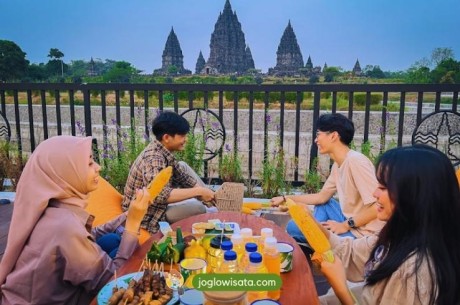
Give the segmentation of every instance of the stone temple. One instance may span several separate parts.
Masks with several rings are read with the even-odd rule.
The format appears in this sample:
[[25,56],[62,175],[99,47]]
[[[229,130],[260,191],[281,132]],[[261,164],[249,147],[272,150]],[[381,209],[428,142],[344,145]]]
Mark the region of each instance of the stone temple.
[[205,66],[206,63],[201,51],[200,52],[196,63],[195,72],[196,74],[200,74],[203,70]]
[[356,76],[361,76],[362,72],[362,70],[360,66],[359,60],[357,59],[352,71],[352,74]]
[[304,68],[304,63],[300,48],[297,41],[296,36],[290,22],[290,20],[282,36],[277,52],[277,62],[275,67],[269,69],[268,74],[276,76],[296,76],[300,75],[300,69]]
[[240,24],[238,20],[236,12],[233,13],[229,0],[226,0],[223,11],[219,15],[218,19],[215,25],[214,31],[211,36],[210,47],[210,54],[205,66],[201,72],[203,74],[239,74],[244,73],[249,69],[254,69],[254,63],[251,52],[245,41],[245,37]]
[[183,65],[183,56],[179,41],[175,33],[173,28],[172,28],[166,42],[162,57],[162,68],[154,70],[154,74],[169,75],[176,75],[191,74],[191,70],[186,70]]

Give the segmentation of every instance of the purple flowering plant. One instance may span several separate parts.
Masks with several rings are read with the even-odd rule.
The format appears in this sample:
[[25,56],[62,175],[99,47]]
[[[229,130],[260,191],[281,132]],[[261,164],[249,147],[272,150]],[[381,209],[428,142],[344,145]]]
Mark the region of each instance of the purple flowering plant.
[[243,182],[244,178],[243,177],[241,162],[241,158],[238,156],[238,152],[236,149],[232,149],[228,143],[224,144],[224,151],[220,160],[219,165],[219,175],[221,179],[225,182]]

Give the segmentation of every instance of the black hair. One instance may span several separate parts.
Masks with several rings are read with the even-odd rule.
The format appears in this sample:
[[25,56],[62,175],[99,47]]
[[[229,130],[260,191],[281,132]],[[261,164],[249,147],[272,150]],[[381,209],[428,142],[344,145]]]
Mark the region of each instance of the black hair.
[[317,130],[325,132],[336,132],[339,134],[341,142],[348,146],[353,139],[355,130],[353,122],[345,116],[341,114],[337,113],[331,114],[324,114],[319,117],[316,126]]
[[460,249],[459,244],[460,220],[460,190],[453,166],[447,157],[437,149],[422,145],[416,145],[392,149],[384,153],[378,161],[376,175],[380,184],[387,188],[390,199],[394,205],[393,213],[380,233],[375,247],[369,257],[374,257],[377,248],[383,246],[388,252],[378,267],[372,271],[366,281],[368,285],[373,285],[390,277],[392,273],[396,271],[403,262],[413,255],[416,255],[416,263],[413,271],[415,275],[418,269],[425,260],[428,264],[432,281],[430,304],[448,305],[455,304],[460,304],[460,291],[457,286],[460,281]]
[[178,114],[174,112],[168,111],[164,111],[159,114],[152,122],[152,131],[158,141],[161,141],[164,135],[167,134],[173,136],[177,134],[181,135],[185,135],[190,131],[190,126],[187,120]]

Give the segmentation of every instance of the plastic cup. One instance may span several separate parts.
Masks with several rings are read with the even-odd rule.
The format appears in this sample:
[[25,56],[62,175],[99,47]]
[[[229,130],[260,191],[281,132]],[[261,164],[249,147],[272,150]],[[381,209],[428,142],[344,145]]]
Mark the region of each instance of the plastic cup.
[[195,289],[190,289],[185,291],[181,296],[180,294],[180,304],[183,305],[202,305],[204,301],[204,297],[202,292]]
[[277,248],[280,254],[281,265],[280,272],[283,273],[289,272],[292,270],[293,266],[293,254],[294,248],[291,244],[282,242],[278,242],[280,243],[277,243]]
[[180,263],[180,271],[184,279],[184,282],[188,284],[185,286],[189,286],[192,282],[192,278],[197,274],[206,273],[207,262],[204,260],[200,258],[184,258]]

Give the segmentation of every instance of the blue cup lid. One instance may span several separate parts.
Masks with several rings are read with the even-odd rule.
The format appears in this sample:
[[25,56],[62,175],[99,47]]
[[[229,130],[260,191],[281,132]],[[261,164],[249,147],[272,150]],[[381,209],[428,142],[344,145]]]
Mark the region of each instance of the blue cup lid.
[[252,252],[254,253],[250,253],[249,258],[251,263],[258,263],[262,262],[262,256],[261,254],[257,252]]
[[256,252],[257,250],[257,244],[255,243],[246,243],[245,248],[247,252]]
[[231,261],[236,260],[237,256],[236,252],[231,250],[229,250],[224,253],[224,259],[227,261]]
[[222,241],[221,245],[221,249],[224,250],[231,250],[233,247],[233,245],[231,241]]

